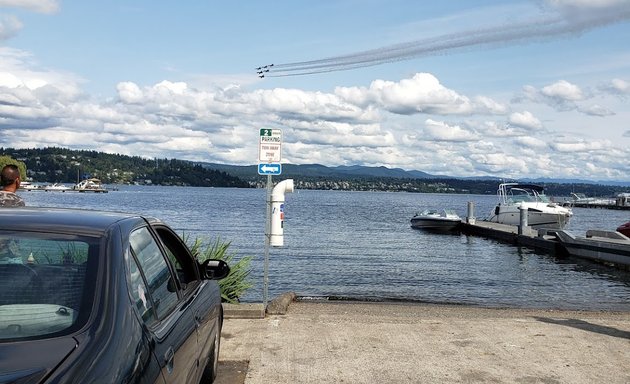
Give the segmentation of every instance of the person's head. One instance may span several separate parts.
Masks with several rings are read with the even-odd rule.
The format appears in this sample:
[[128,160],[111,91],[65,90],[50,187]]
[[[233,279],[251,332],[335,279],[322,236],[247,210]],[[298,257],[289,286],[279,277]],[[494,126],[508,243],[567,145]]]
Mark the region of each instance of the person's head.
[[8,164],[2,168],[0,175],[0,184],[4,189],[11,188],[15,189],[19,188],[20,178],[20,174],[19,169],[16,165],[12,164]]

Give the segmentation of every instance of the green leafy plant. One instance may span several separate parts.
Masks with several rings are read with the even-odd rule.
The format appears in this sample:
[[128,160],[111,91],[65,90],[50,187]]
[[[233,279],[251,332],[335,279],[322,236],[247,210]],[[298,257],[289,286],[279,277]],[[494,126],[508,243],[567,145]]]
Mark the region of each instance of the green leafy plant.
[[225,261],[230,267],[230,273],[226,278],[219,280],[219,284],[221,291],[222,301],[230,303],[238,303],[240,298],[245,292],[254,285],[249,278],[251,270],[250,266],[252,258],[251,256],[244,256],[237,260],[235,253],[227,251],[231,243],[222,241],[219,237],[212,243],[204,244],[203,239],[197,238],[189,246],[193,254],[201,264],[207,259],[217,259]]

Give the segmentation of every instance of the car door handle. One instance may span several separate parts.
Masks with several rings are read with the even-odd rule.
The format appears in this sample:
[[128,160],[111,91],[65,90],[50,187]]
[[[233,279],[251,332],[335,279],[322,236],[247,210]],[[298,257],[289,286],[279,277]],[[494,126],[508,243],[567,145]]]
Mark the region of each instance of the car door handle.
[[169,347],[165,353],[165,355],[164,355],[167,371],[169,374],[173,372],[174,358],[174,351],[172,347]]

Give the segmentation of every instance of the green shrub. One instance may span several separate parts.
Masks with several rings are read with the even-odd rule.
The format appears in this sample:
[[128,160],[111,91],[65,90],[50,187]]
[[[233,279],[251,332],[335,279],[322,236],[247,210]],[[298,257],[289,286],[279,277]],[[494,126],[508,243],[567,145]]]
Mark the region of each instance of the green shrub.
[[228,251],[231,242],[222,242],[218,237],[213,243],[205,244],[200,238],[196,238],[193,243],[189,245],[192,252],[199,262],[202,263],[206,260],[211,259],[217,259],[225,261],[230,267],[230,272],[228,276],[218,282],[221,289],[221,297],[224,302],[233,303],[238,303],[240,298],[245,292],[253,286],[253,283],[248,279],[251,271],[250,267],[252,256],[246,256],[236,260],[236,254]]

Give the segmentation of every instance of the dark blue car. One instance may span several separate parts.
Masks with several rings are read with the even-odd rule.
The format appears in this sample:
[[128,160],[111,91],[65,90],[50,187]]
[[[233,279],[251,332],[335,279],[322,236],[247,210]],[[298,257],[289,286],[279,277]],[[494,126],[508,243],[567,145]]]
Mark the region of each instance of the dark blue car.
[[0,383],[185,383],[212,382],[216,376],[223,316],[218,280],[230,273],[225,261],[212,260],[199,264],[182,240],[167,225],[156,219],[129,214],[66,209],[30,208],[0,208]]

